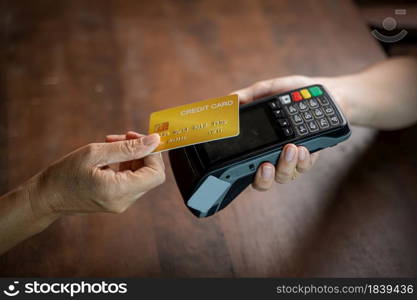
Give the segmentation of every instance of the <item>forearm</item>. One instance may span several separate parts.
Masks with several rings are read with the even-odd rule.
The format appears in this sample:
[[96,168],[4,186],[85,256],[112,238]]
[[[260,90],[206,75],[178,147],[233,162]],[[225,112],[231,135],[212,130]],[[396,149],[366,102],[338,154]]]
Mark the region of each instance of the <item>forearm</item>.
[[371,127],[388,130],[397,129],[412,125],[417,122],[417,59],[412,57],[403,57],[401,58],[389,59],[374,65],[360,73],[328,79],[329,85],[333,87],[341,99],[342,105],[346,107],[347,114],[352,124]]
[[22,241],[44,230],[60,216],[54,212],[45,205],[42,197],[44,197],[37,186],[37,178],[36,176],[23,185],[5,195],[0,198],[0,255],[4,253]]

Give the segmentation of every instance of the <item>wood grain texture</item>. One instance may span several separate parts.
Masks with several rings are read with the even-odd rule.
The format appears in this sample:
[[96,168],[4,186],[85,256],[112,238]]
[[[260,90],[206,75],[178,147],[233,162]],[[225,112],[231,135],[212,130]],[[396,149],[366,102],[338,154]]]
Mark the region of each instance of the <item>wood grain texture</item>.
[[[205,1],[100,1],[63,0],[17,1],[2,1],[0,16],[2,37],[0,91],[0,188],[3,192],[16,186],[64,154],[84,144],[103,140],[105,135],[133,130],[146,133],[149,114],[156,110],[224,94],[262,79],[293,74],[318,75],[336,75],[356,71],[385,57],[350,1],[275,1],[271,0]],[[334,149],[325,150],[314,170],[289,185],[277,185],[269,192],[259,193],[249,188],[236,201],[220,214],[204,220],[195,219],[184,206],[167,161],[167,183],[147,194],[122,215],[102,214],[64,217],[42,233],[24,242],[0,258],[0,276],[104,276],[173,277],[357,276],[417,276],[416,158],[411,147],[417,130],[378,134],[363,128],[354,128],[352,138]]]

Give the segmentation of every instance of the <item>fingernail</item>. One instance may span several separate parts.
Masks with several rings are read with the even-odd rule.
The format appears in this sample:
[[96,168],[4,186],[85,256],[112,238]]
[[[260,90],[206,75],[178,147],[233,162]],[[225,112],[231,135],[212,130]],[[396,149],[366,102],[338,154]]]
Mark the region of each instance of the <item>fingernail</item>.
[[299,160],[303,160],[302,161],[306,159],[306,149],[301,147],[298,150],[298,156]]
[[272,178],[273,172],[273,167],[269,165],[266,165],[262,167],[262,170],[261,175],[263,179],[267,180]]
[[152,134],[147,136],[146,136],[142,138],[142,141],[145,146],[149,146],[159,142],[160,139],[158,134]]
[[287,148],[285,152],[285,160],[288,162],[292,161],[294,159],[296,152],[296,148],[294,146],[291,146],[287,147]]

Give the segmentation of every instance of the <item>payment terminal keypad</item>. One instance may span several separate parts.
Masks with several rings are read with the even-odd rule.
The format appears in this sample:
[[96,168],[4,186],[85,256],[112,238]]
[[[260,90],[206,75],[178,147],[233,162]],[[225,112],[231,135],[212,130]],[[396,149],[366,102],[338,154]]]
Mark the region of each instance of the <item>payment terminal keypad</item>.
[[282,132],[285,136],[290,138],[295,137],[299,137],[324,131],[341,125],[342,121],[341,116],[338,112],[336,107],[328,94],[320,86],[312,86],[304,88],[275,97],[267,103]]

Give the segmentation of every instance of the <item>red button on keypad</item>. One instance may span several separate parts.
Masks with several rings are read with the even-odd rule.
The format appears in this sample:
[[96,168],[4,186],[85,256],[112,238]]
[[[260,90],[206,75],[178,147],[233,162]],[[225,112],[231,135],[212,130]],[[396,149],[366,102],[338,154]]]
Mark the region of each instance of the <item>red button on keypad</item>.
[[302,100],[303,98],[300,93],[301,92],[296,91],[298,92],[295,92],[291,93],[291,94],[293,101],[297,101],[295,102]]

